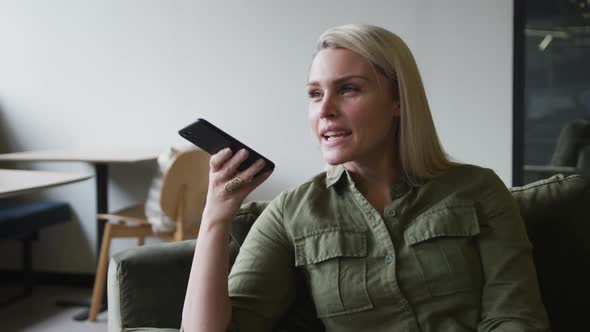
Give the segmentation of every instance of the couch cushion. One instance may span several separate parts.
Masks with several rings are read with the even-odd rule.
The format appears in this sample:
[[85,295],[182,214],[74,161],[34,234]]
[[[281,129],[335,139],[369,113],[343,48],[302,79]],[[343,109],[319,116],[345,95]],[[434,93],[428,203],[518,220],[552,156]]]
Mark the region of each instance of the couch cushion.
[[[514,187],[510,189],[513,196],[519,204],[521,209],[521,214],[526,222],[530,222],[541,223],[559,217],[587,212],[587,207],[580,203],[585,202],[588,197],[590,184],[588,179],[579,175],[574,175],[566,177],[562,175],[555,175],[553,177],[535,182],[522,187]],[[568,211],[563,211],[564,206]]]
[[590,264],[586,263],[586,258],[590,253],[590,181],[582,176],[574,175],[567,177],[557,175],[545,180],[538,181],[522,187],[511,188],[513,196],[519,204],[533,248],[533,254],[543,300],[555,331],[572,331],[585,322],[585,308],[587,300],[590,296]]
[[[109,330],[118,331],[179,331],[176,329],[167,329],[163,327],[178,327],[181,321],[183,301],[194,254],[195,240],[189,240],[173,243],[166,243],[133,248],[115,254],[111,259],[108,272]],[[230,261],[232,264],[248,231],[258,216],[266,206],[268,202],[254,202],[243,205],[232,222],[230,244]],[[174,273],[161,273],[168,270]]]
[[111,258],[108,271],[109,330],[121,330],[132,328],[179,328],[180,324],[185,293],[194,253],[195,240],[188,240],[172,243],[167,243],[151,245],[128,249],[116,254]]

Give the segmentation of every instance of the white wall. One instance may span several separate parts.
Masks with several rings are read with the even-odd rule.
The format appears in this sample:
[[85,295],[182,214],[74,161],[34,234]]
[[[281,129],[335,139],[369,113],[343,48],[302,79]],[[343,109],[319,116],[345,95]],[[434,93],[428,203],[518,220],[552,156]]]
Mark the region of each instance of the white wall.
[[[509,184],[511,180],[512,1],[435,0],[327,1],[262,1],[116,0],[84,1],[0,0],[0,132],[0,149],[7,151],[96,146],[147,146],[162,147],[179,142],[176,131],[198,117],[207,118],[275,161],[277,167],[274,175],[250,199],[269,199],[286,188],[294,186],[323,169],[323,164],[307,125],[305,88],[306,76],[316,38],[327,28],[345,23],[360,22],[380,25],[401,35],[413,50],[422,72],[431,106],[441,139],[447,150],[456,159],[493,168]],[[88,181],[45,191],[43,196],[69,200],[77,215],[73,223],[44,230],[36,246],[35,266],[36,270],[83,273],[94,272],[95,256],[94,182]],[[110,196],[111,209],[144,199],[155,164],[113,167]],[[20,167],[83,172],[93,172],[88,165],[73,163],[26,163]],[[17,268],[19,247],[13,243],[0,243],[0,268]],[[135,244],[120,240],[114,247],[114,252]]]

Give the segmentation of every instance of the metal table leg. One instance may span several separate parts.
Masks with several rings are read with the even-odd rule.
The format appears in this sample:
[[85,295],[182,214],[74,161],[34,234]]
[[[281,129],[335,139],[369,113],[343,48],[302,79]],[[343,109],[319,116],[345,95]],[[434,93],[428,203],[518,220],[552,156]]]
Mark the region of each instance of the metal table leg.
[[[108,163],[96,163],[95,165],[96,187],[96,209],[97,213],[108,213]],[[71,306],[71,305],[80,306],[85,306],[87,308],[74,316],[74,320],[79,321],[84,321],[88,319],[89,313],[90,301],[78,302],[68,302],[62,301],[57,304]],[[97,219],[97,236],[96,240],[97,250],[97,261],[100,254],[101,245],[106,221]],[[100,312],[107,310],[107,288],[105,287],[103,298],[103,303],[99,311]]]

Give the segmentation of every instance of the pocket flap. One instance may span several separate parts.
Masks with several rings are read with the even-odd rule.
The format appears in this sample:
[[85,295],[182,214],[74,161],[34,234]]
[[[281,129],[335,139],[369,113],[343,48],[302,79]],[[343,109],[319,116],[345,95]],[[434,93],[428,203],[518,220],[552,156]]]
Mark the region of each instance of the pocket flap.
[[337,257],[367,257],[366,238],[366,234],[364,230],[348,229],[334,228],[336,229],[325,229],[316,231],[299,237],[295,239],[296,249],[295,254],[296,266],[300,266],[313,264]]
[[457,201],[443,207],[436,207],[428,211],[417,217],[415,221],[408,227],[404,233],[404,237],[408,245],[412,245],[432,238],[450,236],[473,236],[478,235],[480,231],[476,210],[473,201]]

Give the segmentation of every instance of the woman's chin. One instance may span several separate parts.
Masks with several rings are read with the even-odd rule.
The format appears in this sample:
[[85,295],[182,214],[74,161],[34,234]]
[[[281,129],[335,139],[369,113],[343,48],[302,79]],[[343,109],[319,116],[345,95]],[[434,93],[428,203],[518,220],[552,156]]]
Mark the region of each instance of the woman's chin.
[[340,162],[333,161],[329,160],[325,160],[326,163],[331,166],[335,166],[341,164]]
[[324,162],[332,166],[342,164],[348,161],[348,159],[341,155],[332,154],[328,153],[324,153],[323,156]]

